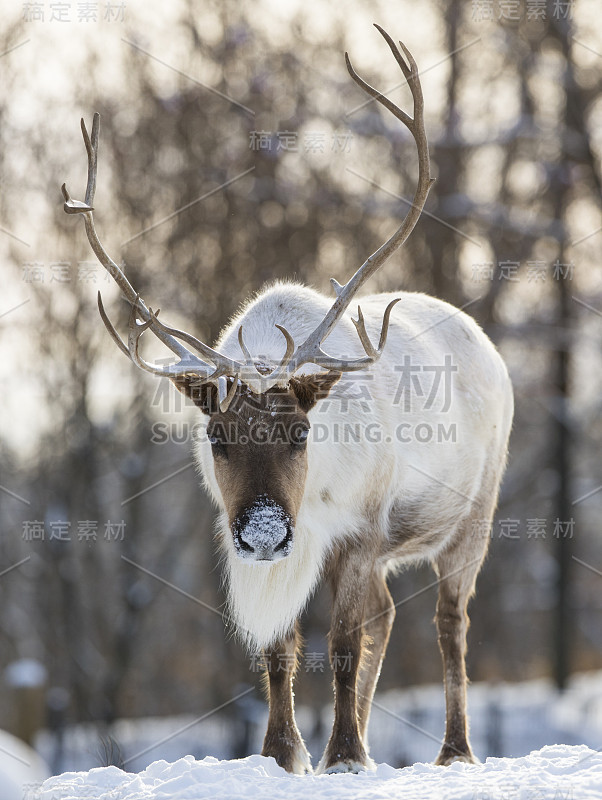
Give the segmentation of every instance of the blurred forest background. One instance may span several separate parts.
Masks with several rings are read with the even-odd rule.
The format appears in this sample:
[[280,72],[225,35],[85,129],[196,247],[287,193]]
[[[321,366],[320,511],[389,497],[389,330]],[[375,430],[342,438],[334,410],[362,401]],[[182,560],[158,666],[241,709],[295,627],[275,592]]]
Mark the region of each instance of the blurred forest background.
[[[221,618],[220,571],[212,537],[213,511],[192,464],[191,433],[198,416],[168,384],[136,370],[113,346],[97,314],[96,293],[101,288],[108,311],[122,331],[128,312],[92,255],[81,220],[64,215],[59,185],[65,181],[73,197],[83,199],[87,164],[78,121],[102,114],[96,218],[100,238],[147,301],[173,323],[210,342],[246,296],[275,278],[295,278],[328,292],[331,275],[343,282],[395,228],[414,190],[417,168],[414,142],[400,123],[361,93],[345,71],[343,52],[347,49],[358,72],[404,108],[412,105],[390,52],[370,23],[377,22],[411,49],[421,69],[435,186],[411,240],[373,280],[368,290],[422,290],[466,308],[499,346],[512,376],[517,404],[510,456],[491,544],[472,608],[467,669],[472,680],[515,681],[548,675],[562,688],[571,672],[602,669],[602,425],[600,161],[602,150],[602,31],[594,2],[465,2],[440,0],[360,3],[211,0],[105,3],[4,2],[0,66],[0,255],[2,263],[0,322],[2,401],[0,457],[0,671],[19,659],[35,659],[45,667],[50,709],[68,722],[94,721],[105,727],[118,718],[205,712],[261,679]],[[433,573],[426,568],[401,574],[390,585],[399,610],[379,689],[441,681],[441,668],[433,621],[436,593]],[[329,594],[319,591],[302,623],[308,653],[327,653]],[[329,673],[300,669],[297,696],[301,703],[325,703],[331,695]],[[0,719],[9,720],[11,693],[6,684],[0,695]]]

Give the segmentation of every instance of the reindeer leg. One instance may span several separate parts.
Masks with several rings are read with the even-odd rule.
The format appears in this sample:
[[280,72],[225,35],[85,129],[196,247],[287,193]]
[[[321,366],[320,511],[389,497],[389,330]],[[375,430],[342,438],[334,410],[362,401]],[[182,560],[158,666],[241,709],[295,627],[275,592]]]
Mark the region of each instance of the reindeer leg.
[[443,662],[446,709],[446,721],[445,738],[435,764],[448,765],[455,761],[478,763],[469,745],[466,705],[466,694],[467,680],[465,664],[466,638],[469,622],[467,611],[468,602],[473,593],[477,576],[487,549],[488,541],[487,535],[480,537],[470,532],[471,518],[463,524],[467,528],[454,545],[436,558],[434,566],[440,582],[436,616],[438,640]]
[[374,768],[374,764],[367,754],[360,734],[358,717],[356,688],[363,648],[363,622],[365,599],[367,595],[372,569],[372,558],[360,549],[340,555],[331,579],[334,594],[331,630],[329,636],[329,655],[334,677],[335,708],[333,729],[317,773],[355,772]]
[[359,678],[357,691],[358,703],[359,731],[366,750],[368,752],[367,732],[372,700],[379,677],[395,616],[395,609],[393,601],[381,571],[376,568],[371,577],[370,589],[366,600],[364,631],[367,637],[367,647]]
[[294,716],[293,682],[297,667],[297,658],[300,638],[296,628],[291,637],[278,643],[269,651],[265,651],[269,692],[269,715],[267,729],[263,744],[262,755],[274,757],[277,763],[289,772],[299,774],[312,773],[311,759],[296,724]]

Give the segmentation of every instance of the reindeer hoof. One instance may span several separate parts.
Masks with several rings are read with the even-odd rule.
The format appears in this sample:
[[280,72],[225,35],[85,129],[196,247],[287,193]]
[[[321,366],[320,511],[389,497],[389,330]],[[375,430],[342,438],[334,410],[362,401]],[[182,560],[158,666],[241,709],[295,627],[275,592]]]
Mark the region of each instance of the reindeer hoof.
[[306,749],[302,748],[294,753],[291,762],[291,767],[288,771],[294,774],[303,775],[313,774],[313,767],[312,767],[310,755]]
[[324,758],[316,770],[316,774],[331,774],[352,773],[356,774],[363,771],[372,771],[376,769],[376,765],[372,759],[366,756],[363,760],[342,759],[329,764]]
[[459,762],[471,764],[478,764],[482,763],[476,758],[470,749],[465,752],[458,752],[458,749],[452,746],[444,745],[435,762],[435,765],[440,766],[448,766],[455,762]]
[[309,753],[302,743],[294,749],[278,750],[270,751],[270,748],[263,748],[262,755],[268,757],[273,757],[279,765],[288,772],[292,774],[302,775],[313,774],[313,768],[311,762],[311,758]]

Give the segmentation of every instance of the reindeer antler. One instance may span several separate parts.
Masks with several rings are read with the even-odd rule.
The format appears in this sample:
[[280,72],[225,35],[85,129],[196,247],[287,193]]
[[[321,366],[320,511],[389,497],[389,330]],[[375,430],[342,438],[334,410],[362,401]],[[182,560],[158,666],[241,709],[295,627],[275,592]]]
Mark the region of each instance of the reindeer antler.
[[[109,333],[120,349],[139,367],[154,374],[173,378],[188,375],[197,376],[200,380],[215,382],[218,386],[222,411],[228,398],[227,388],[219,377],[229,375],[235,383],[245,365],[224,356],[185,332],[164,325],[146,305],[132,286],[122,270],[106,251],[96,233],[93,216],[93,204],[96,185],[100,114],[94,113],[91,137],[82,118],[81,127],[88,158],[88,175],[85,202],[73,200],[63,183],[62,192],[65,200],[64,209],[68,214],[83,214],[88,239],[97,258],[113,278],[132,307],[129,326],[130,330],[127,347],[117,333],[107,315],[99,291],[98,302],[101,317]],[[176,364],[156,368],[140,357],[138,350],[139,338],[146,329],[151,329],[154,335],[180,359]],[[179,342],[178,338],[187,342],[201,354],[200,358]],[[139,316],[142,320],[141,325],[137,321]]]
[[[351,361],[345,361],[328,356],[323,351],[321,345],[344,313],[360,288],[408,238],[419,218],[434,180],[430,175],[430,164],[428,146],[424,122],[424,103],[417,65],[411,53],[403,43],[399,42],[407,63],[392,39],[380,26],[374,24],[389,46],[406,79],[413,97],[414,117],[410,116],[357,75],[346,51],[345,58],[348,71],[357,84],[392,113],[408,128],[416,143],[419,161],[418,183],[412,204],[406,216],[394,234],[369,257],[344,286],[331,279],[337,298],[320,324],[297,349],[281,372],[290,376],[305,363],[316,363],[331,370],[350,371],[361,369],[376,361],[380,356],[386,343],[390,313],[397,300],[389,304],[384,312],[379,347],[374,349],[366,333],[363,315],[358,306],[358,320],[353,320],[367,357]],[[272,375],[276,381],[283,376],[275,371]]]
[[[107,316],[99,293],[98,302],[101,318],[118,347],[139,367],[154,374],[167,377],[197,376],[201,381],[217,384],[221,411],[226,410],[235,393],[235,386],[241,378],[254,392],[261,393],[278,384],[286,384],[297,370],[305,364],[314,363],[326,369],[341,372],[360,370],[375,362],[382,354],[386,342],[391,311],[397,300],[392,301],[385,309],[378,348],[374,347],[367,334],[363,314],[358,306],[358,319],[353,321],[366,354],[363,358],[348,360],[329,356],[322,349],[322,344],[349,306],[358,290],[407,239],[421,214],[433,181],[430,176],[428,147],[423,116],[423,97],[416,63],[403,42],[399,43],[407,62],[389,35],[380,26],[375,25],[388,44],[411,90],[414,104],[414,117],[410,116],[358,76],[345,52],[347,69],[358,85],[390,111],[409,129],[417,145],[419,161],[418,183],[410,210],[395,233],[374,253],[369,257],[344,286],[331,279],[337,297],[324,319],[303,343],[296,348],[292,336],[284,327],[277,325],[286,340],[286,352],[279,364],[268,374],[258,366],[244,343],[242,326],[239,330],[239,342],[245,361],[237,361],[225,356],[186,332],[165,325],[142,300],[116,262],[107,254],[96,233],[93,216],[93,204],[96,185],[100,116],[94,113],[91,137],[82,118],[81,127],[88,158],[88,175],[85,202],[73,200],[63,183],[64,209],[68,214],[83,214],[88,239],[97,258],[113,278],[132,307],[130,315],[128,345],[124,343]],[[178,363],[157,368],[139,355],[139,339],[148,329],[178,357]],[[180,342],[185,342],[201,355],[196,355]],[[228,390],[227,377],[233,382]]]

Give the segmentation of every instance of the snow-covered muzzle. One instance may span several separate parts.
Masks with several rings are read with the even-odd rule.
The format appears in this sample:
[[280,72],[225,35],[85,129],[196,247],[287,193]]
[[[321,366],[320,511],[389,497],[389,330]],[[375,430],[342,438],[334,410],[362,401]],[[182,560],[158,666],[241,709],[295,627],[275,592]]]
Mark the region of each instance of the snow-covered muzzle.
[[273,562],[286,558],[292,550],[294,525],[291,515],[279,504],[272,500],[266,495],[261,495],[249,506],[236,516],[231,526],[237,556],[242,560],[258,562]]

